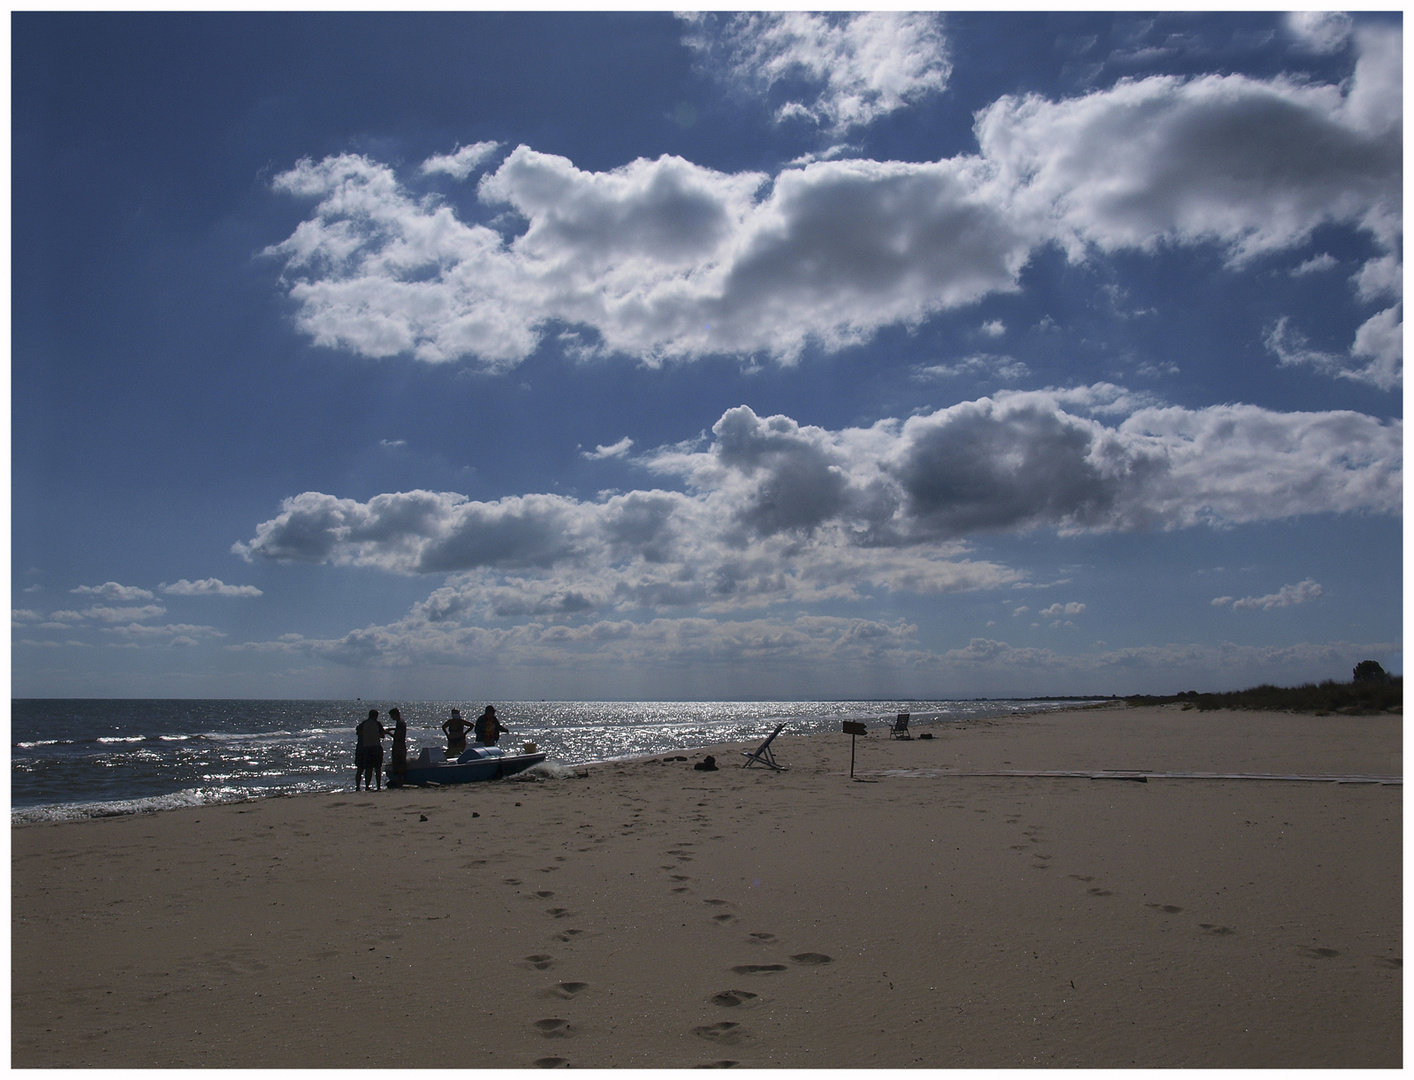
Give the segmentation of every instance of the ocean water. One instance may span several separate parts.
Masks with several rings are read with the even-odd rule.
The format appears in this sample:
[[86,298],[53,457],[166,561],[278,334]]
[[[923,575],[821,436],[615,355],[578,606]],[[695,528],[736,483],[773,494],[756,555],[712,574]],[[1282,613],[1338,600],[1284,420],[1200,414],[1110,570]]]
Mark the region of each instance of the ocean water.
[[[470,720],[481,713],[485,703],[458,701],[395,702],[330,700],[13,699],[12,703],[11,786],[12,824],[137,813],[295,793],[352,790],[354,727],[373,708],[399,707],[408,726],[410,756],[421,746],[445,746],[440,726],[455,706]],[[715,744],[764,738],[780,722],[789,734],[839,731],[842,720],[879,724],[907,710],[915,721],[951,721],[1074,704],[1068,701],[983,701],[685,702],[496,702],[498,715],[511,734],[502,738],[503,747],[533,740],[550,755],[539,777],[560,776],[576,764],[680,752]]]

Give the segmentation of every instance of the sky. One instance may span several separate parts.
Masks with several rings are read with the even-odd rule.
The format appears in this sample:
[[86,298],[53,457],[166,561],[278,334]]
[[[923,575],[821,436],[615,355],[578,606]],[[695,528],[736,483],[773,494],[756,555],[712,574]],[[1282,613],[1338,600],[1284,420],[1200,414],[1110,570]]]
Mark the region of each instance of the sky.
[[1343,679],[1365,658],[1402,673],[1402,15],[978,13],[12,13],[11,509],[12,695],[22,697],[734,700],[1157,694]]

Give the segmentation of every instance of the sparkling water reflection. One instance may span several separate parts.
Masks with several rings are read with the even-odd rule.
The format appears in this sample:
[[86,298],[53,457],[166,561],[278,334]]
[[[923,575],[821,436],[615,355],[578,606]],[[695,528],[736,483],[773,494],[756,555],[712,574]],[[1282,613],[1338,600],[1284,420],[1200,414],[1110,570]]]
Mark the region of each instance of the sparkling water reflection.
[[[461,701],[391,702],[369,701],[16,700],[12,701],[12,821],[17,823],[136,812],[273,795],[347,789],[353,781],[353,728],[372,709],[399,706],[409,729],[410,749],[444,746],[440,725],[455,706],[468,718],[480,714],[484,703]],[[502,745],[533,741],[556,762],[566,765],[679,752],[715,744],[759,740],[782,722],[790,733],[836,732],[844,719],[880,724],[905,710],[917,723],[999,715],[1075,702],[996,701],[679,702],[497,702],[497,710],[509,732]]]

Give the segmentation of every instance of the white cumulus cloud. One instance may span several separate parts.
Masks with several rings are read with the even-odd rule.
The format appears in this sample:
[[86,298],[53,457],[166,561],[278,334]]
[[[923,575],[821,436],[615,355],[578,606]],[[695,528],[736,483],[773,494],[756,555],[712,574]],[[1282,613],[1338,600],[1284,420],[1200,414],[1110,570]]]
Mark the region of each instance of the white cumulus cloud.
[[1235,600],[1230,597],[1218,597],[1211,602],[1215,606],[1226,606],[1230,604],[1234,611],[1251,610],[1271,610],[1301,604],[1319,597],[1323,594],[1322,586],[1310,578],[1293,585],[1284,585],[1278,592],[1259,597],[1251,596]]
[[[920,163],[842,157],[766,172],[724,173],[667,154],[595,173],[555,155],[517,146],[475,189],[488,225],[464,216],[387,165],[357,153],[300,162],[274,179],[275,189],[313,202],[313,213],[267,254],[281,263],[297,324],[316,344],[376,357],[405,354],[427,362],[471,361],[493,371],[514,367],[552,335],[576,355],[623,354],[649,364],[727,354],[795,361],[809,345],[832,351],[1019,287],[1020,273],[1036,251],[1054,241],[1078,261],[1095,252],[1155,252],[1166,245],[1216,245],[1235,269],[1266,253],[1299,248],[1323,225],[1365,232],[1377,249],[1354,280],[1361,301],[1381,302],[1339,363],[1320,369],[1392,388],[1401,378],[1402,194],[1402,33],[1370,26],[1355,31],[1356,72],[1341,85],[1239,75],[1154,76],[1063,100],[1007,95],[977,113],[979,153]],[[856,57],[873,54],[859,42],[925,41],[932,17],[883,14],[852,17],[780,13],[731,17],[753,41],[796,42],[753,61],[764,70],[815,70],[800,57],[836,55],[800,42],[856,42]],[[938,83],[944,67],[919,61],[878,102],[906,101],[925,71]],[[470,146],[435,167],[454,174],[483,151]],[[830,61],[829,71],[874,86],[847,63]],[[847,117],[846,96],[833,99],[830,116]]]
[[1353,21],[1349,15],[1343,12],[1300,11],[1289,13],[1286,18],[1287,27],[1307,49],[1313,52],[1326,53],[1334,52],[1343,47],[1351,36]]
[[598,445],[594,451],[585,451],[581,453],[583,457],[590,460],[601,460],[613,458],[619,458],[625,456],[632,447],[634,440],[628,436],[611,445]]
[[697,51],[704,65],[734,88],[771,98],[774,89],[785,95],[775,114],[778,120],[805,118],[833,135],[868,124],[931,93],[943,91],[951,74],[948,46],[939,17],[930,13],[887,11],[825,13],[790,11],[691,16],[685,42]]
[[1348,352],[1335,352],[1313,348],[1302,333],[1291,326],[1289,316],[1280,317],[1264,338],[1267,349],[1275,355],[1282,366],[1304,366],[1337,377],[1370,384],[1385,390],[1392,389],[1402,381],[1402,303],[1376,314],[1361,325]]
[[421,164],[421,172],[425,174],[438,173],[445,173],[458,180],[465,180],[476,168],[499,148],[500,144],[493,141],[483,141],[464,147],[460,147],[449,155],[439,155],[428,158]]
[[173,583],[163,583],[159,588],[164,594],[186,596],[257,597],[263,595],[262,590],[254,586],[241,586],[226,584],[219,579],[210,578],[194,581],[183,579]]
[[92,595],[111,602],[128,602],[153,599],[154,595],[151,591],[138,587],[123,585],[110,581],[98,586],[80,586],[69,590],[74,595]]
[[1223,246],[1234,263],[1304,242],[1315,228],[1327,222],[1358,225],[1392,251],[1402,228],[1402,173],[1399,32],[1371,34],[1349,87],[1254,79],[1245,75],[1163,76],[1121,81],[1112,88],[1055,102],[1036,95],[1006,96],[979,112],[975,129],[985,158],[1002,171],[1016,213],[1049,230],[1079,259],[1089,244],[1107,252],[1127,248],[1154,250],[1160,243],[1213,243]]

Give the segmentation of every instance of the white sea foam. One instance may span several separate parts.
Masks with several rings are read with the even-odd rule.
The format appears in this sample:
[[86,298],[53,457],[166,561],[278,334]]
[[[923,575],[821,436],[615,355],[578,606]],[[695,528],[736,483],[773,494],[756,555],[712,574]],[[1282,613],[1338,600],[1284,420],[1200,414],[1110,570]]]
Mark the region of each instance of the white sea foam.
[[509,781],[532,781],[552,779],[556,780],[572,778],[576,775],[574,769],[560,763],[547,760],[505,779]]
[[248,790],[233,788],[210,788],[184,791],[167,795],[127,800],[53,805],[20,808],[12,811],[12,825],[73,821],[102,817],[121,816],[233,802],[245,801],[252,796]]

